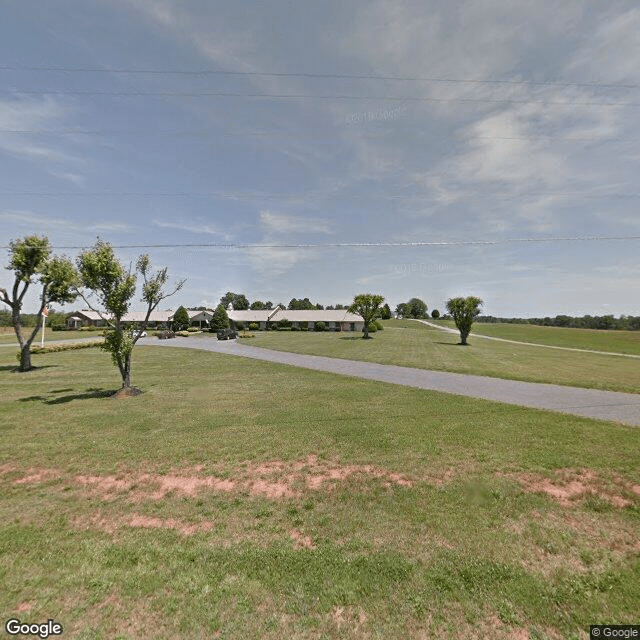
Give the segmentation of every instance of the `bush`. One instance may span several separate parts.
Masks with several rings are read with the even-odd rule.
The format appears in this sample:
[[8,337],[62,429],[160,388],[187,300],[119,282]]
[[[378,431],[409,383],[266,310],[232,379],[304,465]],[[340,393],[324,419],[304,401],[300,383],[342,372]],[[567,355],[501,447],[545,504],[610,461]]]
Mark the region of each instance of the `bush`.
[[300,331],[307,332],[309,331],[309,328],[304,326],[302,327],[300,327]]
[[374,320],[377,330],[384,330],[384,327],[381,321],[379,320]]
[[[39,346],[32,346],[30,349],[31,354],[42,354],[73,350],[88,348],[99,347],[103,344],[103,340],[97,340],[90,342],[60,344],[48,345],[43,347]],[[17,352],[17,359],[20,363],[20,352]]]
[[235,325],[236,330],[239,331],[244,330],[245,328],[245,323],[243,322],[237,322]]
[[84,326],[79,328],[80,331],[89,331],[87,332],[94,331],[103,331],[103,330],[108,327],[101,327],[90,325],[86,326]]
[[277,331],[292,331],[292,327],[279,327],[278,326]]
[[370,333],[374,333],[377,331],[377,327],[375,322],[373,321],[369,323],[368,328],[368,332]]
[[325,324],[323,321],[319,321],[315,323],[314,330],[317,331],[325,331]]
[[301,329],[297,326],[292,326],[291,329],[291,331],[296,331],[296,332],[300,330]]
[[342,326],[339,324],[337,324],[335,328],[336,333],[337,332],[341,332],[342,330]]
[[168,339],[175,338],[175,333],[171,330],[165,330],[157,333],[157,337],[160,339]]
[[192,333],[200,332],[201,330],[197,327],[189,327],[187,330],[187,332]]
[[281,318],[277,323],[278,330],[281,330],[286,328],[290,328],[292,325],[291,321],[285,318]]
[[52,324],[49,328],[53,331],[62,331],[66,328],[64,324]]
[[252,331],[256,331],[259,330],[259,324],[254,322],[249,324],[248,329]]
[[179,331],[174,334],[183,337],[189,337],[190,335],[190,333],[186,330],[182,330],[184,331]]
[[438,309],[434,309],[431,313],[431,317],[434,319],[438,319],[440,317],[440,313]]
[[241,333],[238,333],[238,338],[253,338],[256,336],[253,334],[245,331]]
[[181,305],[176,311],[173,317],[173,330],[183,330],[189,327],[190,321],[189,315],[186,309]]

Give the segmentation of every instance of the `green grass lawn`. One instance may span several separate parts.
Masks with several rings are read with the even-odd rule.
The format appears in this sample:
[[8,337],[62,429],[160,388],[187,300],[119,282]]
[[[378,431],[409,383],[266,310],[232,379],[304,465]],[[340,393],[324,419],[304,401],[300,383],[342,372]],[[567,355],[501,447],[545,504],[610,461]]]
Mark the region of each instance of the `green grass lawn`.
[[512,379],[636,393],[640,392],[640,361],[632,358],[546,349],[535,346],[520,345],[479,339],[470,334],[468,347],[458,346],[459,337],[411,320],[390,320],[383,322],[385,329],[374,334],[371,340],[363,341],[361,333],[347,332],[253,332],[256,337],[245,342],[249,344],[278,350],[420,368]]
[[587,638],[589,623],[637,623],[640,572],[640,430],[607,423],[204,352],[138,346],[134,355],[133,381],[145,394],[118,401],[106,396],[120,384],[108,355],[95,349],[33,356],[40,369],[24,374],[13,373],[13,354],[0,352],[0,486],[0,608],[5,620],[43,621],[51,617],[63,625],[67,637],[89,639],[138,638],[336,638]]
[[[52,342],[56,342],[70,339],[91,338],[98,338],[102,336],[102,331],[93,332],[79,331],[51,331],[48,327],[45,330],[45,344]],[[13,328],[2,328],[7,330],[0,332],[0,344],[19,344]],[[24,327],[22,331],[24,337],[27,339],[34,327]],[[41,341],[41,333],[39,332],[33,342],[34,345],[39,345]]]
[[[534,325],[502,323],[474,323],[470,339],[476,334],[538,344],[610,352],[640,355],[640,331],[579,329],[558,327],[549,327]],[[455,322],[446,320],[428,320],[436,324],[455,329]]]

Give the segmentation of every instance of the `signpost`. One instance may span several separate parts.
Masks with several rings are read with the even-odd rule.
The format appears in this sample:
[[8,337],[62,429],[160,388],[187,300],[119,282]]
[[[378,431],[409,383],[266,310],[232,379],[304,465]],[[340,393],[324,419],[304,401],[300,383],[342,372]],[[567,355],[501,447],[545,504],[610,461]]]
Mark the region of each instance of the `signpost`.
[[49,313],[49,309],[45,306],[42,311],[42,330],[41,345],[43,348],[44,344],[45,322]]

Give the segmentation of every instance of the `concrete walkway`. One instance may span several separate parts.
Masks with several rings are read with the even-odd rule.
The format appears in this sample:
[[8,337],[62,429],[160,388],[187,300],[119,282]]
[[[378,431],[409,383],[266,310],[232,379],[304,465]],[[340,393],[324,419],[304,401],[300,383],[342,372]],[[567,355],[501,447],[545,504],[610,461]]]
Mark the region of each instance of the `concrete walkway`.
[[479,376],[435,371],[334,358],[277,351],[248,345],[239,340],[219,341],[214,338],[177,338],[169,340],[159,340],[155,338],[144,338],[139,341],[139,345],[197,349],[274,362],[361,378],[491,400],[527,407],[549,410],[596,419],[615,421],[634,426],[640,426],[640,394],[635,394],[578,388],[548,384],[524,382]]

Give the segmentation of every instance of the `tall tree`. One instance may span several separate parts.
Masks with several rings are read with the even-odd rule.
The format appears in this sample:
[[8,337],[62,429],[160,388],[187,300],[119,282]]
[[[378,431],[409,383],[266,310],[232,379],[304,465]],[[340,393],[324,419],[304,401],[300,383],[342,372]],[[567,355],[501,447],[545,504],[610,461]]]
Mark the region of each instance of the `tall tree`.
[[410,317],[415,318],[423,318],[427,317],[427,307],[426,303],[422,300],[414,297],[410,299],[407,303],[408,308]]
[[[100,314],[112,329],[105,334],[105,341],[102,348],[111,354],[113,363],[118,367],[122,380],[122,388],[128,394],[132,395],[140,391],[131,387],[131,358],[133,349],[141,334],[146,329],[152,311],[157,308],[160,302],[179,291],[186,281],[180,280],[168,294],[164,288],[168,280],[167,268],[163,268],[154,274],[150,274],[150,260],[148,255],[141,255],[137,260],[135,272],[127,271],[116,257],[110,244],[98,240],[92,249],[82,252],[77,260],[82,286],[90,292],[87,296],[79,290],[79,293],[90,308]],[[143,279],[141,300],[147,304],[145,318],[135,333],[126,332],[123,318],[128,311],[135,292],[138,275]],[[94,294],[98,299],[100,309],[94,307],[90,301]]]
[[[11,321],[20,346],[20,360],[19,371],[23,372],[32,369],[30,347],[40,328],[40,318],[46,306],[51,303],[65,303],[74,301],[77,295],[75,289],[78,283],[78,275],[72,262],[64,257],[51,257],[51,250],[48,238],[33,235],[10,243],[10,262],[6,269],[14,271],[14,281],[10,294],[5,288],[0,288],[0,301],[9,306],[11,310]],[[41,285],[39,309],[37,313],[35,326],[25,338],[22,332],[21,312],[25,295],[30,285],[37,281]]]
[[375,294],[360,294],[355,296],[354,300],[348,310],[350,313],[354,313],[359,315],[364,319],[363,338],[368,339],[369,337],[368,324],[380,316],[381,310],[380,306],[384,300],[383,296]]
[[467,338],[471,330],[474,319],[481,313],[479,308],[483,305],[483,301],[479,297],[471,296],[466,298],[460,297],[449,299],[446,304],[449,312],[453,318],[460,333],[461,340],[460,345],[467,345]]
[[190,324],[190,320],[188,311],[181,305],[176,311],[173,317],[172,325],[174,331],[178,331],[187,329]]
[[231,303],[234,310],[245,310],[249,309],[249,302],[247,298],[244,294],[239,294],[232,292],[228,292],[223,296],[221,298],[220,303],[224,305],[225,309],[228,307],[229,303]]
[[386,302],[385,304],[382,308],[381,313],[381,319],[390,319],[391,317],[391,311],[389,306]]
[[222,329],[230,327],[230,321],[225,307],[221,302],[216,308],[213,314],[212,318],[210,322],[210,326],[211,330],[216,332]]
[[252,303],[251,302],[250,309],[253,310],[260,310],[265,309],[265,303],[261,301],[257,300]]
[[410,310],[407,304],[408,303],[401,303],[399,304],[398,304],[395,311],[397,316],[403,318],[410,317]]

